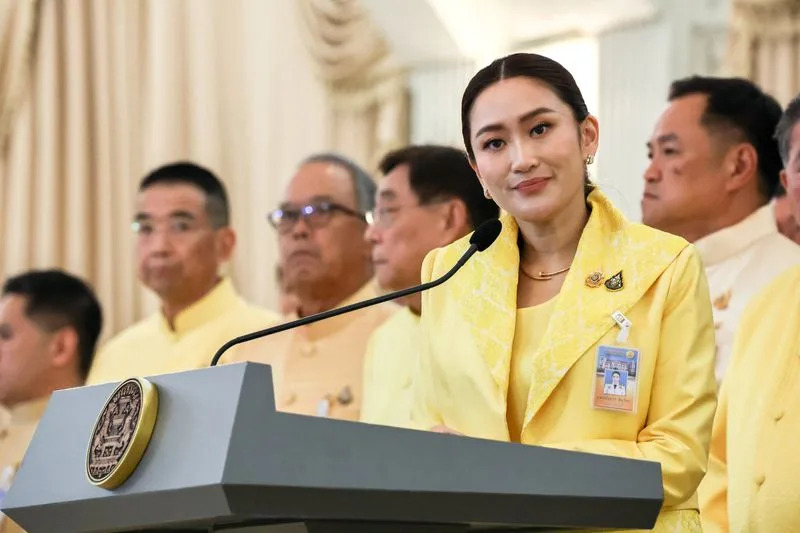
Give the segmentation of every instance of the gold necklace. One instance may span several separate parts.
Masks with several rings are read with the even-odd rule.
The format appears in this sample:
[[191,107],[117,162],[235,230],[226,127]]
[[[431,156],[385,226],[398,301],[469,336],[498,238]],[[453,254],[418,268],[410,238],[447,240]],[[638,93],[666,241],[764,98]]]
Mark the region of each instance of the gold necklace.
[[556,275],[563,273],[567,271],[572,267],[570,265],[560,270],[550,272],[542,272],[540,271],[538,275],[532,275],[525,271],[525,270],[520,263],[520,271],[527,277],[533,280],[540,281],[546,281],[552,279]]

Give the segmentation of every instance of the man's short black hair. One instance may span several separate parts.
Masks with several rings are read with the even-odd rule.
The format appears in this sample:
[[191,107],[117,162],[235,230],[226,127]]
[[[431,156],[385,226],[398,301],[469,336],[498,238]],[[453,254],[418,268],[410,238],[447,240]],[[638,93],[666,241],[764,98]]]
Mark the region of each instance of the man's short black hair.
[[53,332],[66,326],[75,330],[78,336],[79,368],[81,375],[85,378],[91,366],[97,342],[102,326],[102,313],[100,305],[92,289],[81,280],[60,270],[32,270],[7,279],[3,286],[2,295],[17,295],[26,298],[25,315],[44,331]]
[[621,377],[621,373],[618,371],[613,371],[612,373],[612,377],[614,375],[620,376],[618,377]]
[[152,186],[159,184],[185,184],[194,186],[203,192],[206,196],[206,211],[213,229],[218,229],[230,225],[230,209],[227,195],[224,185],[212,172],[205,168],[190,162],[177,162],[157,168],[144,177],[139,186],[139,191],[141,192]]
[[437,201],[457,198],[463,201],[466,206],[470,224],[473,229],[488,219],[497,218],[499,214],[499,207],[492,201],[485,198],[481,185],[464,152],[451,147],[432,145],[416,145],[389,152],[378,165],[384,176],[400,165],[409,165],[409,185],[419,199],[420,205],[429,204]]
[[788,163],[790,155],[791,141],[792,132],[797,124],[800,123],[800,95],[797,95],[788,105],[781,117],[775,130],[775,137],[784,166]]
[[672,82],[669,94],[669,101],[693,94],[705,94],[709,100],[701,122],[712,133],[724,133],[734,131],[738,133],[737,142],[744,141],[749,143],[755,148],[758,158],[759,191],[766,200],[773,198],[782,166],[778,146],[773,137],[774,132],[781,115],[780,103],[747,79],[693,76]]

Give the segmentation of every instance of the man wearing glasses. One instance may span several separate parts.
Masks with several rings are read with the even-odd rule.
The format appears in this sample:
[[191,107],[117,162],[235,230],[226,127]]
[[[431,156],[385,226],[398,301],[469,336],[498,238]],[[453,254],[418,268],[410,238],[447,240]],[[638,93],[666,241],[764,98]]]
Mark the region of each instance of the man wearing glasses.
[[[362,237],[367,226],[365,213],[373,207],[375,186],[371,177],[352,162],[334,154],[318,154],[303,161],[288,186],[283,203],[267,216],[278,235],[281,289],[292,296],[296,309],[287,319],[307,316],[373,297],[377,293],[371,281],[373,273],[369,245]],[[398,306],[387,303],[325,320],[234,347],[222,361],[229,362],[246,360],[271,364],[277,409],[289,412],[354,420],[358,420],[362,399],[363,358],[368,337]]]
[[251,306],[238,295],[229,279],[219,274],[220,266],[231,258],[235,244],[235,233],[229,224],[229,205],[223,185],[210,171],[190,163],[177,163],[158,168],[143,179],[140,185],[134,222],[139,277],[142,283],[159,297],[159,311],[123,331],[106,343],[94,361],[86,383],[91,384],[122,380],[132,376],[152,375],[204,367],[209,364],[216,350],[230,338],[278,323],[278,314]]
[[[499,215],[499,206],[484,197],[482,188],[464,153],[456,149],[442,146],[411,146],[387,154],[379,165],[384,176],[378,187],[375,209],[369,214],[370,226],[365,236],[372,245],[372,256],[377,281],[385,290],[400,290],[420,283],[420,273],[424,256],[433,249],[447,245],[470,232],[483,222]],[[361,421],[396,426],[409,426],[410,397],[409,390],[419,344],[418,334],[421,309],[421,294],[415,294],[400,302],[406,307],[394,315],[375,331],[368,346],[364,372],[364,402]]]

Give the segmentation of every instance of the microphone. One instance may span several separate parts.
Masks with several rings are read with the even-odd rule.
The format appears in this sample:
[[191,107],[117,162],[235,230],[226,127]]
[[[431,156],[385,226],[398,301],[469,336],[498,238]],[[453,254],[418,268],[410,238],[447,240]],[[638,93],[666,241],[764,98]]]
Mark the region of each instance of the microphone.
[[480,225],[474,232],[469,241],[470,246],[452,268],[438,279],[415,286],[342,307],[322,312],[265,329],[246,334],[232,339],[219,348],[212,360],[210,366],[216,366],[224,352],[236,345],[256,339],[343,314],[423,291],[440,285],[449,279],[466,263],[469,258],[477,252],[484,251],[494,242],[501,232],[502,224],[498,219],[491,219]]

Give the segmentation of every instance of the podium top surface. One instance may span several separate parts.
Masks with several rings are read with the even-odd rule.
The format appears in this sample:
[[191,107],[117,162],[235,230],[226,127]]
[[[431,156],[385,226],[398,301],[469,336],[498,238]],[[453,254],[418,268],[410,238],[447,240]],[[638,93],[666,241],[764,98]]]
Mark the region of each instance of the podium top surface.
[[90,484],[85,473],[86,454],[93,426],[115,383],[55,392],[4,503],[4,511],[32,533],[54,531],[123,531],[162,527],[207,527],[256,520],[334,520],[571,527],[651,527],[663,501],[660,465],[650,462],[282,413],[275,410],[270,367],[261,364],[243,363],[147,378],[159,389],[159,411],[152,438],[138,467],[124,484],[111,491]]

